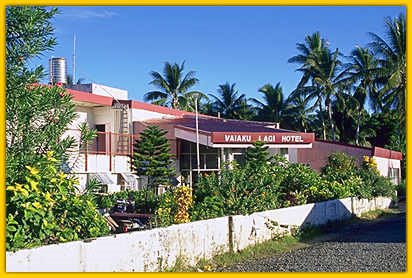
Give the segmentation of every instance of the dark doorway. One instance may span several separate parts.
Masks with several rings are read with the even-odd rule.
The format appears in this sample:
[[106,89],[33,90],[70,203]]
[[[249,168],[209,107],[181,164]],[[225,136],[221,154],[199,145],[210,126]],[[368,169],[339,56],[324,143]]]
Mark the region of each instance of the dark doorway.
[[104,124],[102,125],[96,125],[97,134],[96,143],[96,152],[99,153],[106,153],[106,139],[105,126]]

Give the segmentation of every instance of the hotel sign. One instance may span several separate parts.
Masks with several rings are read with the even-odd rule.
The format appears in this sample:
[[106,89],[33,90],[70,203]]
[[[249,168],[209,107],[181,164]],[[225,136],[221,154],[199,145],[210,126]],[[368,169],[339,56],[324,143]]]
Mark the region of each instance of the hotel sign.
[[314,133],[302,133],[294,132],[292,133],[286,132],[270,133],[250,132],[212,132],[212,143],[235,144],[250,144],[255,142],[260,141],[266,144],[308,144],[314,141]]

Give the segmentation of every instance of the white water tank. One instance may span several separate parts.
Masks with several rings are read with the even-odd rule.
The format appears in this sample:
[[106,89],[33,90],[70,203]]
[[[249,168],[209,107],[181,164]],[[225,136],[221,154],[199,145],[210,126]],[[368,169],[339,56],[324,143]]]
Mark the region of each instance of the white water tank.
[[58,83],[67,84],[66,62],[65,58],[57,57],[49,59],[49,71],[50,81],[49,79],[50,84],[56,84]]

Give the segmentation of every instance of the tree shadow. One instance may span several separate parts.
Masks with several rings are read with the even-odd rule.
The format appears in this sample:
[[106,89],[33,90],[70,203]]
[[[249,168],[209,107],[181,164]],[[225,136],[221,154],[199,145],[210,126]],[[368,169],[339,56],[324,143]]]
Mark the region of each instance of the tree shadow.
[[[357,242],[380,243],[406,243],[406,212],[394,213],[388,213],[377,219],[373,220],[366,220],[357,216],[352,213],[352,209],[349,202],[344,203],[340,200],[338,200],[315,203],[303,222],[299,232],[302,241],[318,241],[341,242]],[[391,206],[396,205],[392,202]]]

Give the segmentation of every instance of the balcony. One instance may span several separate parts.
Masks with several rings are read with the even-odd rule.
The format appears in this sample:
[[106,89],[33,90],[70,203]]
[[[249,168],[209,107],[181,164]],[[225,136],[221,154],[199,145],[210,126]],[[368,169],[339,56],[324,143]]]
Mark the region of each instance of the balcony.
[[132,156],[133,152],[133,146],[134,142],[138,135],[128,134],[123,134],[108,132],[97,132],[97,137],[93,141],[83,144],[80,149],[80,154],[94,154],[114,156]]

